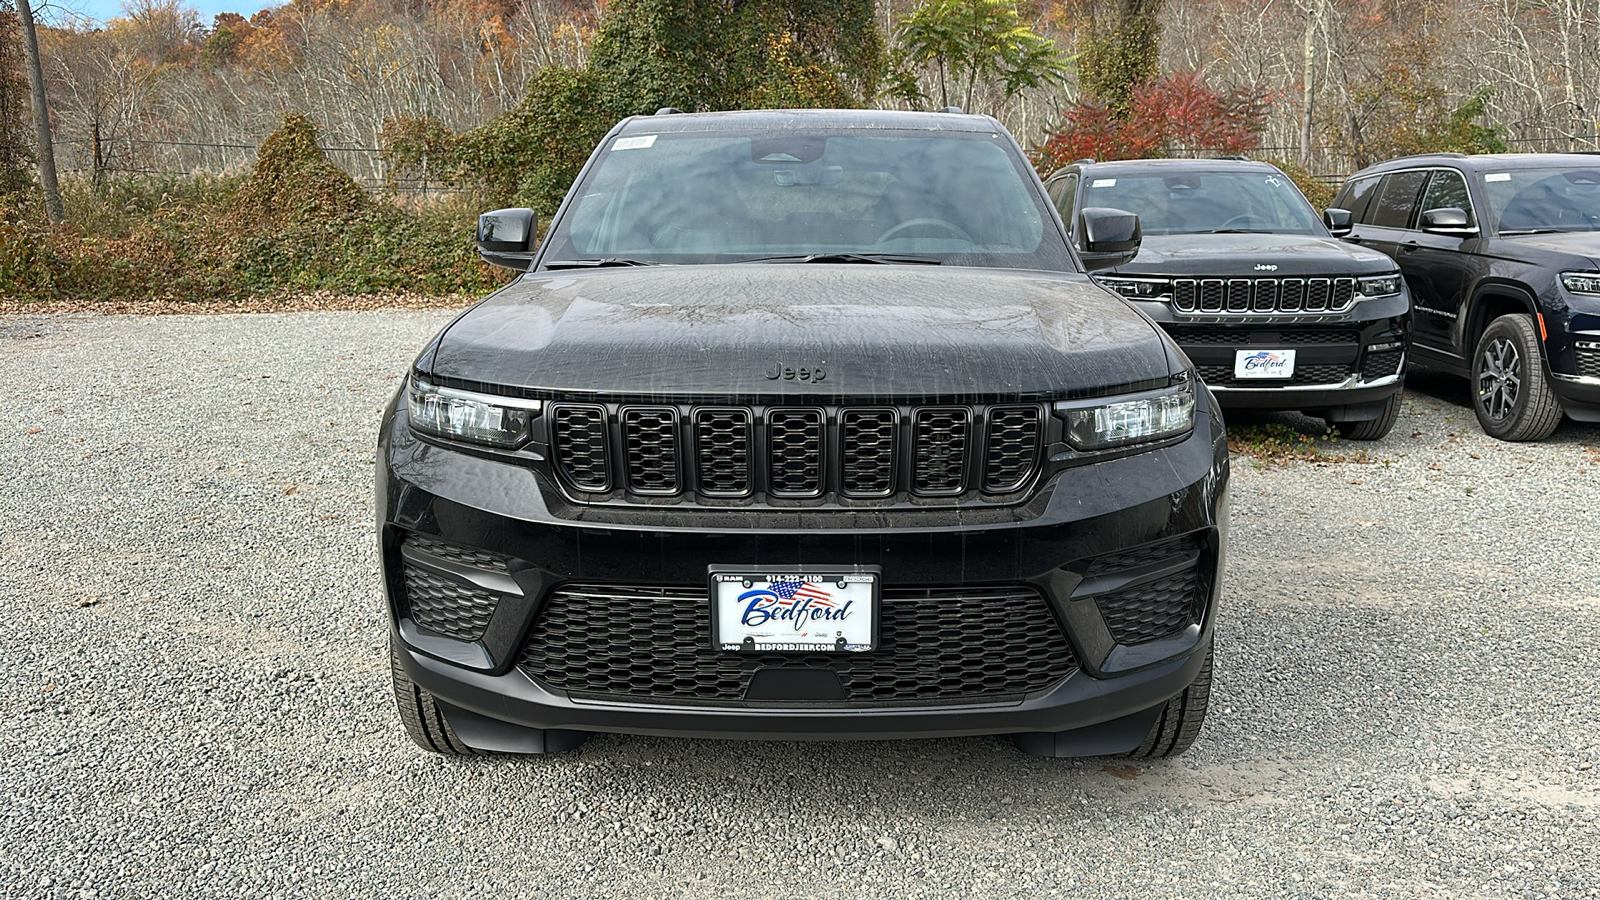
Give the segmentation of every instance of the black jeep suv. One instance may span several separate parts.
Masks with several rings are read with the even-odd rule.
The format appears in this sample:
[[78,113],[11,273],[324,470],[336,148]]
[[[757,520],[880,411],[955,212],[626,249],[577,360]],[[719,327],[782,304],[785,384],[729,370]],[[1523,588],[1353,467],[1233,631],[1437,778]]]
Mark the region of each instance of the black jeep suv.
[[1345,239],[1393,255],[1409,284],[1416,310],[1414,361],[1470,378],[1477,418],[1487,434],[1509,441],[1540,440],[1555,430],[1563,412],[1579,421],[1600,422],[1600,157],[1581,154],[1432,155],[1396,159],[1358,172],[1347,181],[1334,203],[1350,212],[1356,226]]
[[[1052,755],[1172,755],[1191,743],[1207,709],[1215,612],[1226,541],[1227,453],[1220,415],[1186,358],[1148,319],[1086,278],[1037,179],[1011,136],[991,117],[861,111],[757,112],[639,116],[620,123],[597,148],[535,249],[533,213],[503,209],[479,219],[479,251],[526,274],[460,316],[425,346],[382,421],[376,493],[383,579],[392,617],[393,676],[404,727],[422,747],[445,753],[564,750],[592,731],[741,738],[847,738],[1011,734],[1024,750]],[[1113,259],[1137,246],[1131,215],[1094,219]]]
[[[1137,213],[1143,230],[1143,245],[1134,259],[1095,275],[1098,282],[1130,299],[1162,325],[1191,359],[1223,408],[1298,410],[1324,418],[1352,439],[1372,440],[1386,436],[1398,415],[1409,329],[1409,300],[1392,259],[1340,243],[1291,180],[1271,164],[1242,160],[1161,159],[1106,162],[1081,161],[1050,175],[1046,188],[1082,249],[1088,235],[1082,215],[1106,206]],[[1330,224],[1338,229],[1348,224],[1335,214]]]

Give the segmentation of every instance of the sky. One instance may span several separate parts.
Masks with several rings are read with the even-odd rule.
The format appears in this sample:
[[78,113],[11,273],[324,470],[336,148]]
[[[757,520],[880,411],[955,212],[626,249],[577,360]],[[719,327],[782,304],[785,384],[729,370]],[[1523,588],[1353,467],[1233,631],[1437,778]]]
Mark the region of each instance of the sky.
[[[51,0],[47,3],[35,0],[35,6],[46,22],[57,19],[62,11],[103,21],[122,15],[122,0]],[[203,25],[209,27],[215,14],[223,12],[236,12],[248,17],[263,8],[280,5],[286,0],[185,0],[184,4],[196,10]],[[46,15],[47,11],[56,15]],[[48,11],[40,7],[49,7]]]

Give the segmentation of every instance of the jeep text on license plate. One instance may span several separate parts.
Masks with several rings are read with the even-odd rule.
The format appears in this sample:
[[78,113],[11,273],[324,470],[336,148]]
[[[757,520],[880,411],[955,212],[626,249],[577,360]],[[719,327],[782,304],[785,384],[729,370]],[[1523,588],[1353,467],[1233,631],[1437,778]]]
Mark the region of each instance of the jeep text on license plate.
[[1287,379],[1292,377],[1294,373],[1296,351],[1292,349],[1252,349],[1236,351],[1234,374],[1235,379]]
[[710,579],[714,649],[751,652],[858,652],[872,650],[876,644],[879,576],[876,571],[803,570],[750,572],[731,572],[725,569],[712,569]]

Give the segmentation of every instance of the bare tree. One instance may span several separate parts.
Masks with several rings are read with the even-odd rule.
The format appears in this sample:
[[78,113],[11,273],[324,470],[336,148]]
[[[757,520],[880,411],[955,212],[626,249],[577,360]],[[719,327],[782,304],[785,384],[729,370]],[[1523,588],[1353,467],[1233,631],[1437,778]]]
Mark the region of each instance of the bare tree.
[[40,59],[34,17],[28,0],[17,0],[17,10],[21,28],[36,129],[36,146],[41,183],[47,216],[52,223],[61,224],[65,218],[56,171],[54,151],[44,77]]

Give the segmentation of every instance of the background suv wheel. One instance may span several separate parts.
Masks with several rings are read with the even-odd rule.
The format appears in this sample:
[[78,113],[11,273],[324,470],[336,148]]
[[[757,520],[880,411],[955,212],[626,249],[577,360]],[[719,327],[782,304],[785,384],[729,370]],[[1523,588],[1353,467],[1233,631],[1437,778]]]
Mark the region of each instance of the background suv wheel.
[[1474,392],[1474,410],[1484,431],[1494,437],[1508,441],[1537,441],[1549,436],[1560,422],[1562,411],[1545,381],[1542,343],[1532,317],[1524,314],[1512,314],[1495,319],[1479,338],[1472,360],[1471,381]]

